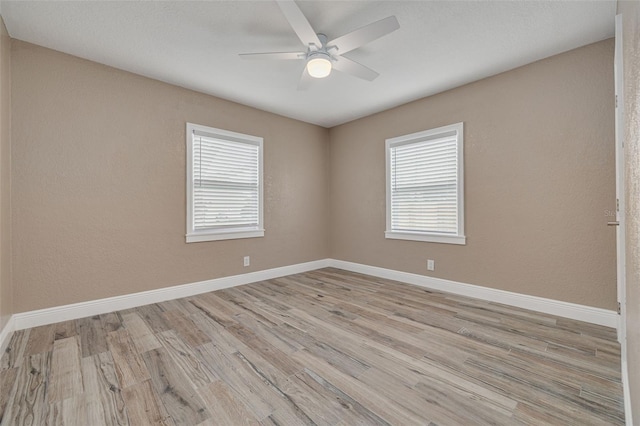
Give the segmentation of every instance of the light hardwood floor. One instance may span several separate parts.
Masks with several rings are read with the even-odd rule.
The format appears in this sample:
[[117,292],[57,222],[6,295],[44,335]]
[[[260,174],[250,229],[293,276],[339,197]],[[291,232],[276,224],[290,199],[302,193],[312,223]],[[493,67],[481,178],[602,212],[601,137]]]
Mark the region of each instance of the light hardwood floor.
[[624,424],[619,347],[612,329],[462,297],[335,269],[324,269],[187,298],[16,332],[0,362],[0,417],[3,425],[144,425],[325,424],[336,425],[379,424],[405,425],[416,424],[458,425],[503,424],[609,425]]

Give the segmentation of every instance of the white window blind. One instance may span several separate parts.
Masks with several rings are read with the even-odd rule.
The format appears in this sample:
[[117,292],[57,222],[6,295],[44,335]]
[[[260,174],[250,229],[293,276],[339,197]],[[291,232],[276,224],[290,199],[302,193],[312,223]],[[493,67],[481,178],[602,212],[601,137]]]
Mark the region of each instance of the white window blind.
[[262,139],[201,126],[187,125],[190,154],[190,193],[189,220],[187,232],[187,242],[262,236],[262,179],[261,175],[262,151]]
[[387,237],[437,242],[464,243],[463,225],[462,174],[462,123],[387,140]]

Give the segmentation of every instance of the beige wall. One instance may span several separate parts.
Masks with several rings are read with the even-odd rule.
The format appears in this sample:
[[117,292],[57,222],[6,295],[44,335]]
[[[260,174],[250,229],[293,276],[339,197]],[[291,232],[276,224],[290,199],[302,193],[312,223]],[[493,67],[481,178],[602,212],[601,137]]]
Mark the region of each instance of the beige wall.
[[618,1],[618,10],[623,16],[623,37],[625,121],[625,155],[626,211],[626,299],[627,349],[630,392],[634,424],[640,424],[640,46],[640,3],[636,1]]
[[[426,275],[425,259],[436,259],[435,277],[610,309],[615,307],[615,232],[606,226],[605,210],[614,210],[613,99],[613,40],[607,40],[328,130],[172,86],[19,41],[12,42],[12,180],[12,240],[15,313],[242,273],[329,257]],[[466,246],[384,240],[384,139],[460,121],[465,121]],[[265,137],[266,238],[189,244],[184,244],[185,200],[184,122],[188,121]],[[252,255],[252,267],[242,268],[243,255]]]
[[[328,254],[327,207],[328,130],[170,85],[15,40],[12,46],[12,190],[13,273],[15,313],[159,288],[326,258]],[[185,125],[186,121],[264,137],[265,197],[265,238],[185,244]],[[251,267],[242,267],[242,256],[251,255]]]
[[11,114],[11,56],[10,49],[11,41],[3,21],[0,16],[0,331],[4,328],[13,312],[13,298],[11,283],[11,260],[10,207],[11,203],[10,196],[10,183],[11,173],[10,150],[11,130],[10,126]]
[[[331,254],[333,258],[521,293],[609,309],[616,307],[615,230],[606,226],[605,210],[615,209],[613,40],[606,40],[334,128],[330,129],[330,206]],[[465,219],[467,242],[465,246],[385,239],[385,139],[454,123],[465,122]],[[426,259],[435,259],[435,272],[427,273]]]

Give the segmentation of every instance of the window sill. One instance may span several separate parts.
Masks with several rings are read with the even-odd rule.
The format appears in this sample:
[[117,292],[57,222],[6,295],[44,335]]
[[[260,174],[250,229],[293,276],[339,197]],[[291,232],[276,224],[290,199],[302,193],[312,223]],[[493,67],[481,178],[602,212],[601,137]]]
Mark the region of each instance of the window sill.
[[415,233],[392,231],[385,231],[385,238],[390,239],[397,239],[417,241],[439,243],[453,244],[460,245],[466,245],[466,236],[448,236],[431,234]]
[[205,232],[186,234],[186,243],[212,241],[236,239],[251,238],[264,237],[264,229],[243,230],[239,230],[233,230],[210,232]]

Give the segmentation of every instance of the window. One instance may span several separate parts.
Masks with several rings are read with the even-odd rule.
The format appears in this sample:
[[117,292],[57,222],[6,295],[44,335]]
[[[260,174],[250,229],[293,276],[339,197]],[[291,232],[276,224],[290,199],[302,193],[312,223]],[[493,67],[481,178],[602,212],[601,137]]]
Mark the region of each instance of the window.
[[463,155],[463,122],[435,129],[394,138],[386,140],[387,221],[386,238],[457,244],[465,244],[464,226]]
[[263,138],[187,123],[187,227],[186,242],[193,242],[258,237],[264,236],[263,221],[262,162]]

